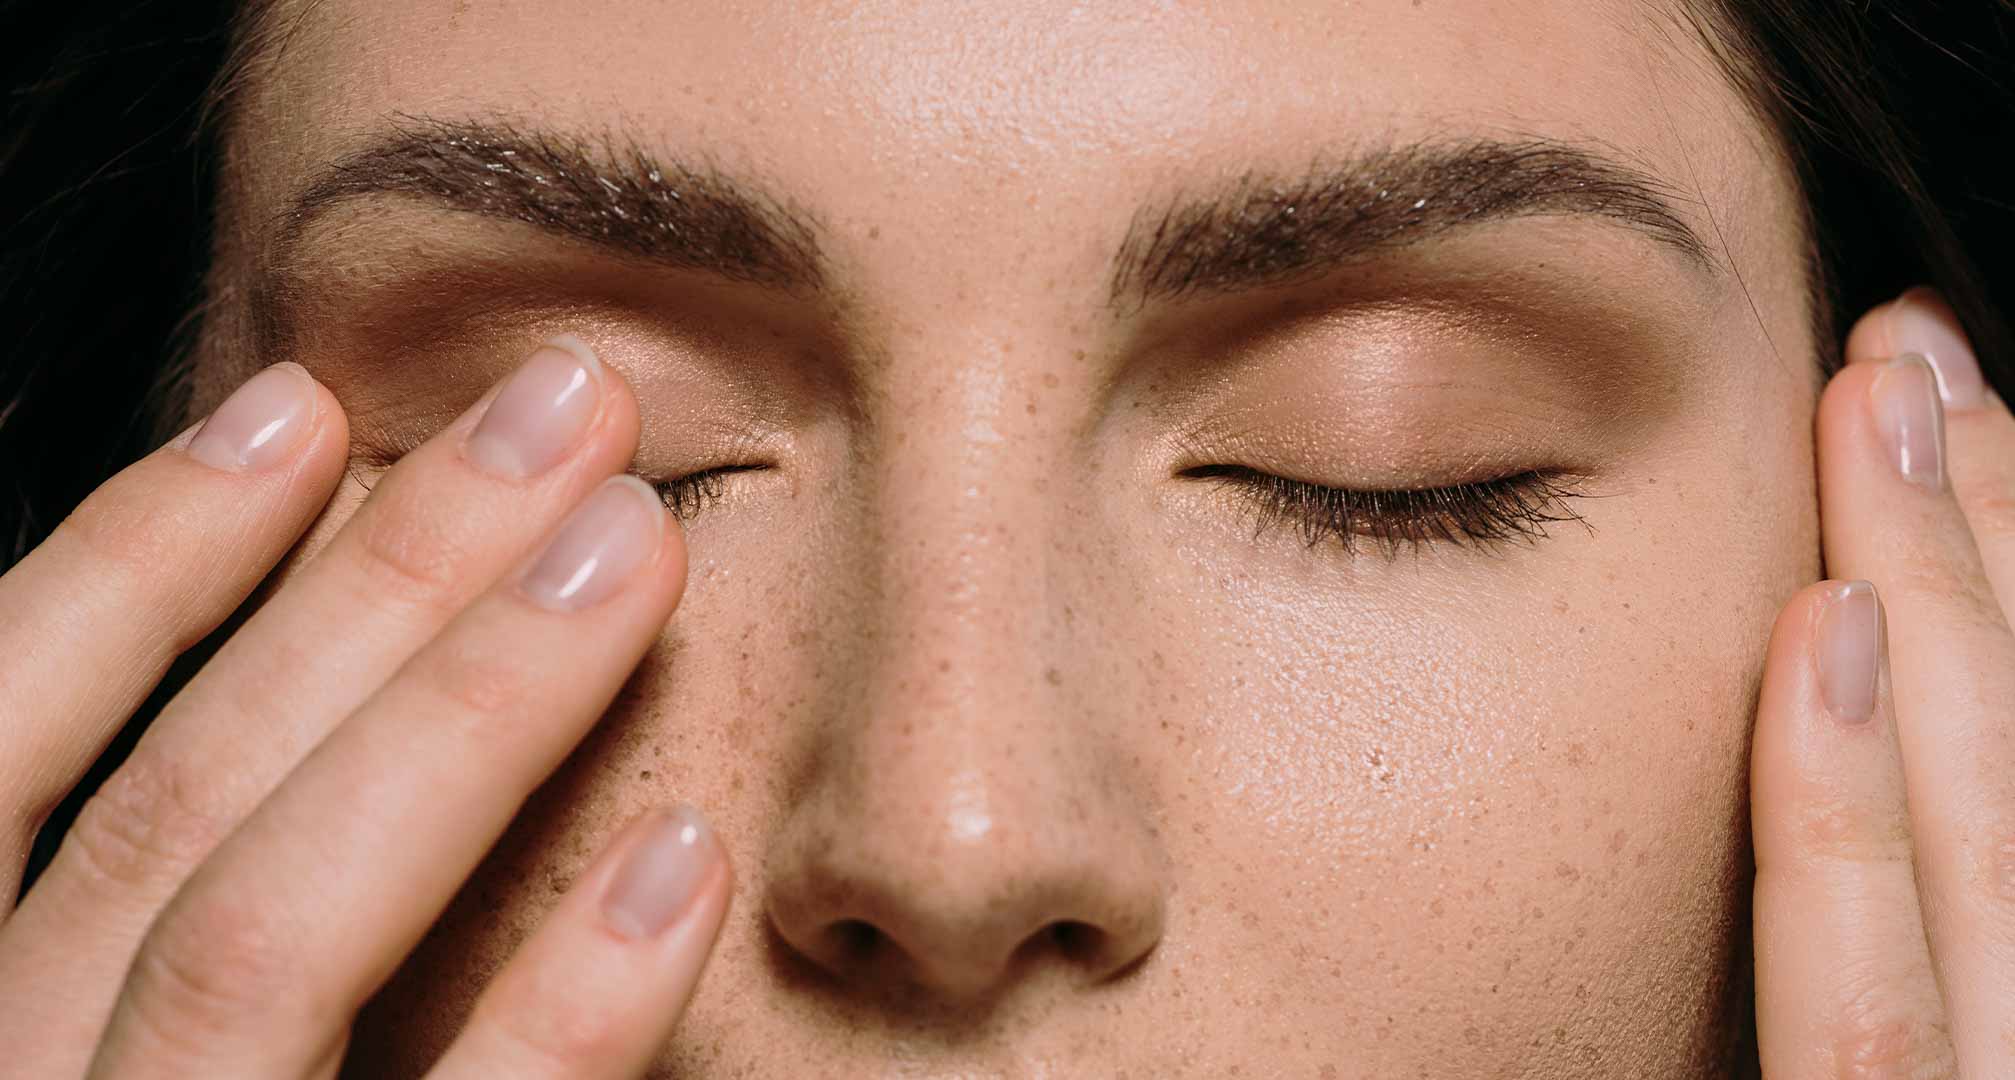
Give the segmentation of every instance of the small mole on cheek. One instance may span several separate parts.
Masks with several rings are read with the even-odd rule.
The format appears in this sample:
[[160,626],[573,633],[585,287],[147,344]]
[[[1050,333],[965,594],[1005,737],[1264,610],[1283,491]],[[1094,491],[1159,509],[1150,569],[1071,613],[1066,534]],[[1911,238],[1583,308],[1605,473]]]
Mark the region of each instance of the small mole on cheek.
[[1052,666],[1046,668],[1044,673],[1045,679],[1051,686],[1060,686],[1063,680],[1060,672],[1056,667]]

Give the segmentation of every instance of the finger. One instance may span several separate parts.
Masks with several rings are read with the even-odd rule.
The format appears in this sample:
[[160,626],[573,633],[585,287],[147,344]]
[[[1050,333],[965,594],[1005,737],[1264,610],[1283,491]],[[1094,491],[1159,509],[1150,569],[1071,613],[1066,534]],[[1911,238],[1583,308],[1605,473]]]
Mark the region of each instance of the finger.
[[1887,606],[1896,719],[1932,961],[1950,1022],[1955,1055],[1965,1075],[2015,1074],[2015,1047],[2006,1039],[2006,1002],[2015,999],[2015,749],[2010,712],[2015,706],[2015,642],[1989,584],[1965,519],[1945,480],[1940,401],[1934,374],[1923,360],[1909,356],[1892,362],[1852,364],[1833,380],[1821,402],[1818,426],[1823,543],[1830,574],[1873,581]]
[[1757,1034],[1764,1074],[1775,1080],[1829,1080],[1842,1076],[1951,1076],[1951,1049],[1944,1036],[1942,1006],[1930,963],[1915,884],[1901,757],[1895,741],[1879,601],[1867,582],[1822,582],[1799,593],[1781,613],[1769,644],[1750,767],[1756,867],[1754,902]]
[[1988,579],[2004,613],[2015,612],[2015,417],[1984,381],[1975,354],[1955,315],[1935,291],[1919,287],[1863,317],[1848,341],[1849,362],[1883,361],[1909,353],[1924,356],[1936,370],[1946,410],[1945,424],[1950,481],[1979,550]]
[[[89,802],[13,920],[0,929],[0,984],[66,988],[31,1001],[16,1022],[45,1031],[100,1031],[136,945],[157,912],[193,869],[308,751],[555,524],[582,495],[628,462],[636,446],[638,417],[627,387],[579,342],[562,338],[563,348],[541,349],[510,379],[386,473],[328,545],[252,615],[162,711],[127,761]],[[75,1045],[49,1037],[43,1045]]]
[[429,1075],[436,1080],[478,1080],[499,1076],[584,1080],[640,1077],[669,1037],[692,995],[716,939],[733,888],[729,864],[701,815],[689,806],[670,813],[653,813],[634,823],[570,893],[478,1000],[467,1027]]
[[6,795],[0,810],[0,895],[11,899],[34,832],[179,656],[221,624],[305,530],[340,478],[347,438],[346,419],[334,398],[297,365],[281,363],[249,379],[205,421],[103,483],[0,581],[0,792]]
[[136,956],[94,1067],[94,1075],[129,1077],[201,1075],[298,1075],[325,1067],[339,1052],[353,1014],[418,940],[532,791],[596,721],[655,638],[677,602],[686,570],[681,536],[649,485],[623,474],[592,493],[530,564],[474,603],[348,720],[329,735],[187,882],[150,930]]

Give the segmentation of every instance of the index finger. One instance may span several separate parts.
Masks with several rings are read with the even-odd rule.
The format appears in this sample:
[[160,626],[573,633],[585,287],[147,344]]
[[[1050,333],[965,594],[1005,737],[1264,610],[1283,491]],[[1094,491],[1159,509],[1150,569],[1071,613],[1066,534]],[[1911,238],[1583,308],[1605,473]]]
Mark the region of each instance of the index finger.
[[46,540],[0,578],[0,762],[0,791],[10,792],[14,804],[0,807],[13,832],[0,836],[0,886],[9,897],[35,830],[165,673],[175,657],[204,638],[238,607],[310,524],[336,487],[346,458],[348,423],[336,399],[296,363],[272,365],[242,385],[208,419],[114,476],[69,514]]

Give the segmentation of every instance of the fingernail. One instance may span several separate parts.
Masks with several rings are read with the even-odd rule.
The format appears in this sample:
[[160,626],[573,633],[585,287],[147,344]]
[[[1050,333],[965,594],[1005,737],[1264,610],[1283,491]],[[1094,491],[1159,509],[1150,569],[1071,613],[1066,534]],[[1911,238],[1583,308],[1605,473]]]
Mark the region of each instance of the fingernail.
[[633,940],[657,935],[670,926],[691,904],[719,856],[718,841],[697,808],[682,804],[653,824],[648,834],[635,844],[615,876],[603,901],[604,920],[618,933]]
[[465,451],[471,460],[490,472],[507,477],[524,478],[537,475],[560,461],[586,430],[596,413],[601,381],[600,365],[589,348],[576,338],[561,337],[539,349],[508,378],[466,440]]
[[204,423],[188,446],[187,454],[213,467],[233,471],[250,471],[265,468],[287,458],[300,444],[315,412],[315,381],[300,364],[283,361],[263,369],[233,392]]
[[577,611],[598,603],[614,594],[640,565],[653,555],[662,541],[664,511],[660,498],[650,486],[632,475],[621,474],[606,481],[570,514],[538,559],[527,569],[519,583],[520,590],[538,605],[555,611]]
[[1871,383],[1870,394],[1876,426],[1901,476],[1909,482],[1934,490],[1944,486],[1944,448],[1943,411],[1934,370],[1921,356],[1908,353],[1888,362]]
[[1843,723],[1863,723],[1873,715],[1876,703],[1880,613],[1878,601],[1871,582],[1857,580],[1838,584],[1828,598],[1816,628],[1813,649],[1821,699],[1828,714]]
[[1889,318],[1892,345],[1897,354],[1915,353],[1926,358],[1936,372],[1943,401],[1948,408],[1963,409],[1979,407],[1985,402],[1985,385],[1975,354],[1951,310],[1933,290],[1920,287],[1905,292],[1892,306]]

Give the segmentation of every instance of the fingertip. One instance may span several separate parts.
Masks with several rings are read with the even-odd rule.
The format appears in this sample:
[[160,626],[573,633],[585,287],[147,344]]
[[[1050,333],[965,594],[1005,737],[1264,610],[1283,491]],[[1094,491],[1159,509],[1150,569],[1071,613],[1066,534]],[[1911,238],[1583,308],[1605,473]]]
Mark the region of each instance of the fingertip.
[[1844,347],[1844,360],[1847,366],[1887,359],[1894,355],[1890,319],[1897,301],[1891,300],[1871,308],[1860,317],[1851,328]]
[[1823,580],[1806,586],[1793,595],[1779,611],[1767,648],[1759,712],[1759,738],[1764,737],[1766,723],[1776,723],[1778,717],[1796,714],[1809,698],[1812,668],[1809,660],[1823,615],[1846,582]]

